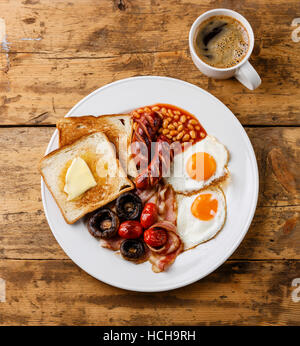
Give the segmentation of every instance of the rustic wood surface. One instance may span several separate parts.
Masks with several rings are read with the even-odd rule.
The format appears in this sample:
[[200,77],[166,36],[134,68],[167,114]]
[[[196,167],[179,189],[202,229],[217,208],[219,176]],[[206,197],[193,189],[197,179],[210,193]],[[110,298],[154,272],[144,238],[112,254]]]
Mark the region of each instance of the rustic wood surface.
[[[157,324],[168,325],[221,325],[228,324],[251,325],[300,325],[300,302],[292,298],[292,281],[300,276],[300,233],[298,217],[300,210],[299,182],[300,104],[300,42],[294,42],[291,36],[295,27],[291,26],[293,19],[300,16],[300,0],[276,0],[271,3],[266,0],[218,0],[214,1],[184,0],[73,0],[69,1],[47,0],[0,0],[0,185],[1,194],[0,215],[0,277],[6,281],[6,302],[0,301],[0,325],[87,325],[92,324],[115,325]],[[227,262],[211,275],[189,286],[169,292],[150,294],[129,292],[106,285],[89,276],[68,259],[55,240],[45,219],[40,194],[40,178],[37,167],[54,129],[55,122],[83,97],[95,89],[112,81],[136,75],[163,75],[183,79],[199,86],[215,95],[231,109],[245,127],[256,152],[260,175],[260,193],[257,210],[252,224],[243,242]],[[253,26],[256,42],[251,61],[263,79],[261,87],[254,91],[247,90],[234,80],[216,81],[203,76],[194,66],[188,53],[188,31],[195,18],[206,10],[219,7],[231,8],[246,16]]]

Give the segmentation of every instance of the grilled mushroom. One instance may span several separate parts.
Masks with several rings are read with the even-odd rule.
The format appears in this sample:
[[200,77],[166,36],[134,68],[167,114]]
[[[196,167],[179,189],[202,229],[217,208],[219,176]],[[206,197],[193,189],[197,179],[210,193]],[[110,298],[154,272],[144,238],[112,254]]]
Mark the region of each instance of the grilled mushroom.
[[116,201],[116,212],[120,219],[129,220],[138,220],[140,217],[142,210],[142,202],[139,196],[131,192],[127,192],[118,197]]
[[140,259],[144,256],[145,256],[145,252],[146,252],[144,243],[140,240],[136,239],[125,239],[121,244],[120,249],[121,255],[122,255],[124,259],[131,261],[136,261]]
[[99,210],[94,214],[92,215],[88,221],[88,229],[91,234],[92,235],[97,238],[109,239],[116,235],[118,230],[119,224],[119,219],[117,215],[109,209],[108,208],[104,208]]

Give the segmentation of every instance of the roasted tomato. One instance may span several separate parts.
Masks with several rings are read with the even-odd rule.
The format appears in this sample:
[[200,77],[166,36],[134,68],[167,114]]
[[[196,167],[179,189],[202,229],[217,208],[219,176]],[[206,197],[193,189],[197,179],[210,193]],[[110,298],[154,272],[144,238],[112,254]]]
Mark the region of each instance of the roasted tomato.
[[165,230],[161,229],[151,228],[153,229],[149,229],[144,232],[144,239],[145,243],[152,247],[160,247],[164,245],[167,241],[167,233]]
[[126,239],[134,239],[139,238],[142,234],[143,232],[143,228],[139,221],[135,221],[129,220],[131,221],[126,221],[120,224],[120,226],[118,232],[119,236]]
[[157,220],[158,216],[158,210],[157,206],[153,203],[147,203],[144,208],[141,215],[140,222],[141,220],[141,225],[146,229],[153,225]]

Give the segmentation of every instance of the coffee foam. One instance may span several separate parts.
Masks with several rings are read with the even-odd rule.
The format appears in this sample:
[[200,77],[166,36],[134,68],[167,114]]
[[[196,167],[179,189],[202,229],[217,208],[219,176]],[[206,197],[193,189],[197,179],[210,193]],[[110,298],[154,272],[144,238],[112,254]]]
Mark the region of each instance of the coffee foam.
[[[247,31],[240,22],[231,17],[225,16],[216,16],[210,18],[201,24],[198,30],[194,44],[197,54],[203,61],[212,66],[222,68],[228,68],[236,65],[244,58],[247,53],[249,45],[249,39]],[[213,36],[205,46],[205,39],[207,40],[207,35]],[[221,26],[222,28],[218,34],[214,36],[213,35]]]

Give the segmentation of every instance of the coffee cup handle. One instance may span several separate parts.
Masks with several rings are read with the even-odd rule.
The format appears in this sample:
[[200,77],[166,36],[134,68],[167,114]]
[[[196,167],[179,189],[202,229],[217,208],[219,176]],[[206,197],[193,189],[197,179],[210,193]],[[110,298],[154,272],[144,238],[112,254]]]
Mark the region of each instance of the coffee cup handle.
[[261,83],[261,79],[259,75],[250,63],[247,61],[236,71],[234,77],[241,83],[249,89],[252,90],[256,89]]

